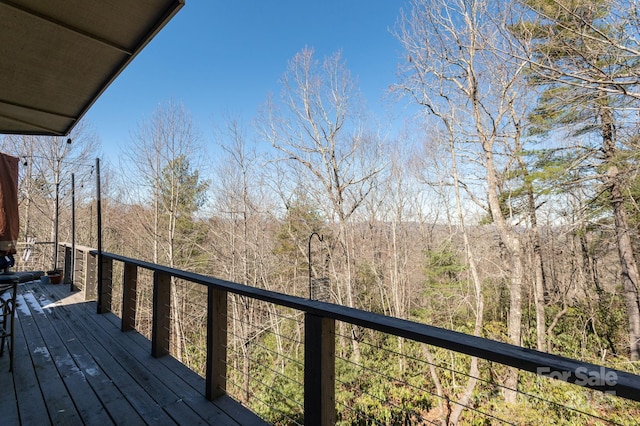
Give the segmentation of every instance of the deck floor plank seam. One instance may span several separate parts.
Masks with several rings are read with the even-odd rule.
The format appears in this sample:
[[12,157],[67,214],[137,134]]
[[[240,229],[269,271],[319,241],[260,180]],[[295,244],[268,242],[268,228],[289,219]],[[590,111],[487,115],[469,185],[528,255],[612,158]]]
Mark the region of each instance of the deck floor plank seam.
[[[138,382],[151,396],[161,408],[171,415],[174,420],[190,424],[205,424],[211,420],[201,418],[184,402],[185,396],[175,390],[170,380],[173,376],[168,372],[164,372],[160,378],[156,375],[159,370],[154,359],[150,354],[139,351],[131,345],[123,345],[127,342],[122,333],[102,321],[102,316],[88,311],[83,315],[77,318],[88,331],[93,333],[106,332],[107,336],[103,342],[106,349],[111,353],[114,358],[118,359],[132,377],[138,378]],[[215,414],[221,414],[220,409]]]
[[[19,424],[23,422],[27,424],[34,424],[38,421],[43,426],[50,423],[45,402],[41,392],[29,354],[21,323],[20,316],[16,316],[14,343],[14,363],[12,372],[8,371],[9,366],[8,355],[2,358],[6,363],[2,362],[2,368],[0,372],[0,387],[9,391],[0,393],[0,405],[4,417],[8,422],[12,420],[16,423],[7,424]],[[21,297],[17,297],[17,306],[22,309],[24,302]],[[17,400],[26,402],[18,405]]]
[[25,357],[24,361],[30,358],[42,396],[45,401],[49,419],[53,424],[82,425],[82,422],[65,385],[55,365],[49,348],[45,342],[45,337],[41,333],[36,322],[36,317],[42,314],[39,303],[32,294],[21,286],[21,301],[24,307],[18,310],[18,314],[22,314],[20,322],[29,358]]
[[[104,374],[120,391],[124,395],[128,402],[147,423],[164,424],[176,424],[176,421],[172,419],[152,397],[149,393],[149,388],[139,382],[144,382],[144,378],[140,379],[132,376],[126,367],[131,362],[127,353],[123,353],[123,358],[117,358],[110,352],[109,343],[114,344],[112,341],[106,342],[96,337],[101,335],[101,330],[95,328],[91,329],[87,328],[87,322],[92,322],[89,317],[83,316],[69,315],[68,320],[74,324],[74,329],[78,337],[86,346],[97,364],[101,366]],[[45,290],[38,286],[33,286],[54,299],[56,295],[48,285]],[[56,309],[65,310],[71,314],[76,306],[60,304]]]
[[[215,400],[216,406],[240,424],[261,426],[268,425],[268,423],[227,395],[223,395]],[[189,384],[197,393],[198,397],[204,393],[205,385],[205,379],[191,370],[185,365],[170,355],[156,359],[172,371],[182,380]],[[137,332],[127,332],[123,334],[134,342],[148,354],[151,352],[151,342],[144,336]],[[102,316],[111,323],[115,329],[120,330],[121,319],[113,314],[107,314]],[[83,306],[91,312],[95,312],[96,308],[95,302]]]
[[[208,424],[232,425],[245,424],[266,424],[259,417],[242,407],[242,410],[230,410],[227,408],[238,404],[228,404],[222,399],[224,409],[219,408],[217,399],[213,404],[204,397],[204,380],[170,355],[159,358],[151,357],[150,343],[145,337],[134,331],[124,333],[120,331],[119,319],[113,314],[108,314],[95,315],[96,304],[92,302],[81,305],[80,309],[84,310],[88,320],[92,321],[96,330],[103,330],[122,346],[125,351],[138,359],[145,368],[165,384],[169,385],[176,394],[178,400],[184,403],[200,414]],[[185,378],[192,378],[200,386],[193,386]],[[243,419],[252,421],[246,423],[237,421]],[[159,374],[160,370],[164,372],[160,378]],[[231,415],[225,412],[230,411]],[[253,422],[254,418],[258,422]]]
[[[46,306],[51,302],[32,288],[31,292],[40,304],[42,309],[32,311],[32,317],[43,338],[44,343],[49,356],[49,360],[56,369],[64,384],[70,397],[70,402],[74,404],[80,418],[80,424],[99,424],[104,425],[113,424],[113,422],[93,388],[87,380],[85,373],[77,364],[74,357],[74,353],[65,342],[61,334],[66,329],[66,324],[59,311],[55,312]],[[76,337],[70,337],[71,342]]]
[[[90,339],[83,339],[69,326],[68,321],[58,321],[55,327],[57,332],[67,349],[77,368],[100,401],[113,423],[117,424],[138,425],[146,424],[118,388],[91,355]],[[94,424],[92,419],[83,416],[85,423]],[[35,285],[32,290],[37,290]]]
[[113,314],[96,314],[96,303],[84,301],[80,292],[69,293],[68,286],[52,285],[36,281],[21,284],[19,288],[15,343],[15,359],[13,372],[8,372],[8,356],[0,359],[0,424],[33,425],[73,425],[80,424],[106,426],[110,424],[145,425],[189,425],[208,424],[224,426],[268,425],[265,421],[230,397],[224,396],[209,402],[204,396],[205,382],[203,378],[171,356],[153,358],[150,351],[151,345],[147,338],[136,331],[120,332],[120,319]]
[[[192,404],[196,404],[193,408],[200,407],[205,408],[208,403],[202,396],[205,389],[205,382],[204,378],[195,373],[182,363],[170,356],[153,359],[153,362],[160,363],[174,373],[176,378],[187,384],[190,388],[184,396],[185,400]],[[225,413],[236,421],[234,424],[251,425],[264,425],[268,424],[254,413],[231,398],[227,395],[218,398],[214,401],[217,408]],[[130,339],[132,343],[138,346],[144,354],[150,354],[151,350],[151,345],[148,339],[139,333],[135,332],[130,332],[122,333],[119,331],[120,323],[120,319],[116,316],[112,314],[103,314],[101,321],[105,320],[112,324],[113,328],[109,333],[122,336],[126,339]],[[95,303],[85,305],[84,309],[88,309],[90,313],[95,311]]]

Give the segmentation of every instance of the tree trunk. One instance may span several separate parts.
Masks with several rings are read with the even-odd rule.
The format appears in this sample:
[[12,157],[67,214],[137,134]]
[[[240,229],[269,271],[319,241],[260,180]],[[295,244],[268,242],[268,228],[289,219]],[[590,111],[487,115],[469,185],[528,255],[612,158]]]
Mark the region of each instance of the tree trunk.
[[[634,255],[629,229],[626,217],[626,212],[622,200],[622,195],[620,189],[620,185],[614,179],[611,189],[612,200],[618,250],[621,266],[621,275],[623,286],[623,294],[627,310],[629,329],[630,360],[635,361],[640,359],[640,302],[638,298],[638,289],[639,277],[637,265]],[[609,173],[612,178],[617,174],[617,167],[612,165],[609,169]]]
[[[461,199],[457,165],[457,159],[453,140],[450,144],[450,153],[452,160],[452,168],[458,220],[461,226],[467,259],[469,266],[469,270],[473,284],[476,310],[475,314],[474,335],[481,336],[482,332],[484,313],[484,301],[482,291],[482,283],[479,275],[475,256],[472,250],[464,218],[463,207]],[[478,358],[474,356],[471,359],[467,385],[464,392],[459,398],[449,420],[449,424],[456,425],[464,409],[469,406],[473,393],[480,375],[478,365]]]
[[610,193],[615,226],[616,239],[621,268],[621,275],[623,287],[623,295],[627,309],[629,328],[629,336],[630,358],[633,361],[640,359],[640,302],[638,296],[638,285],[640,281],[640,276],[634,254],[623,198],[620,173],[615,163],[615,156],[616,152],[614,119],[611,111],[604,107],[601,113],[603,144],[606,164],[608,164],[606,180]]
[[[511,280],[509,286],[509,290],[510,302],[507,327],[509,338],[512,344],[520,346],[522,344],[521,337],[522,309],[522,279],[523,275],[522,254],[518,241],[514,238],[512,238],[514,246],[513,251],[509,250],[509,254],[511,258]],[[518,380],[518,370],[515,368],[509,368],[508,374],[504,384],[505,388],[503,394],[507,403],[516,403]]]
[[534,289],[534,295],[536,319],[536,332],[537,344],[536,346],[539,351],[547,351],[546,338],[545,292],[545,287],[544,266],[542,258],[542,241],[537,224],[536,206],[533,186],[528,178],[528,173],[526,165],[521,156],[518,156],[518,161],[524,175],[527,200],[527,205],[528,215],[531,227],[531,238],[533,247]]
[[[349,244],[349,237],[347,234],[347,228],[344,217],[340,216],[339,232],[342,239],[341,243],[345,257],[345,267],[346,277],[345,282],[346,288],[345,290],[348,307],[355,308],[353,282],[352,263],[351,248],[355,244]],[[359,342],[361,337],[359,327],[351,324],[350,329],[352,349],[352,358],[354,363],[358,364],[361,358],[361,354]]]
[[[486,157],[488,203],[496,230],[502,243],[506,248],[508,257],[507,261],[510,267],[509,296],[509,311],[507,323],[509,340],[511,344],[521,346],[522,302],[522,287],[524,270],[523,265],[523,254],[520,242],[517,235],[511,230],[502,212],[498,194],[498,178],[493,157],[492,144],[487,141],[482,144]],[[518,369],[510,368],[504,384],[503,394],[507,403],[516,403],[518,378]]]
[[430,374],[436,388],[436,392],[439,411],[440,409],[440,418],[444,420],[444,424],[449,424],[450,415],[452,410],[451,407],[451,401],[449,397],[444,395],[444,390],[437,371],[435,361],[427,344],[422,344],[422,349],[424,357],[427,359]]
[[542,246],[540,234],[538,229],[535,208],[535,200],[533,194],[532,188],[528,188],[528,205],[533,244],[534,284],[535,291],[534,295],[536,316],[536,326],[537,348],[540,351],[547,351],[546,340],[546,326],[545,303],[545,293],[544,272],[542,256]]

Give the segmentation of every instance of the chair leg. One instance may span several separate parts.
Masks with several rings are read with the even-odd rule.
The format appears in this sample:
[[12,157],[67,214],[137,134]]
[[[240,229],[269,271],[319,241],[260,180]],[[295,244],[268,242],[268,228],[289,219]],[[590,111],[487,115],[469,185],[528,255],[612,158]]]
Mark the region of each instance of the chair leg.
[[[1,319],[0,330],[1,334],[0,339],[0,356],[4,355],[5,345],[6,342],[8,346],[9,360],[9,371],[12,371],[14,358],[14,344],[15,322],[17,290],[18,284],[16,280],[12,285],[10,289],[12,293],[8,299],[0,298],[0,315]],[[7,337],[9,338],[7,342]]]
[[3,356],[4,352],[5,342],[6,336],[5,338],[4,333],[0,339],[0,357]]
[[15,286],[11,309],[11,323],[10,328],[11,336],[9,342],[10,346],[9,351],[10,362],[9,371],[13,371],[14,355],[15,328],[15,321],[17,313],[15,310],[16,306],[16,300],[17,286]]
[[0,356],[3,356],[4,352],[6,339],[7,335],[6,328],[7,317],[6,312],[8,310],[7,301],[3,299],[0,299],[0,316],[2,319],[0,326],[1,337],[0,340]]

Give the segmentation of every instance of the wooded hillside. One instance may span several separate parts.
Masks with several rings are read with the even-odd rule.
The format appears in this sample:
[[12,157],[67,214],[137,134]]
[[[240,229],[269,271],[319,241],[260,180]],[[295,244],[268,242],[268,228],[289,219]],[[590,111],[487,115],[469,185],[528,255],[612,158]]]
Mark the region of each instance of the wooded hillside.
[[[288,294],[325,299],[334,303],[413,320],[630,371],[640,373],[639,223],[638,134],[640,99],[640,19],[636,3],[619,0],[524,0],[520,2],[458,0],[412,0],[394,30],[406,56],[391,90],[409,110],[406,129],[390,131],[369,118],[341,53],[318,59],[311,48],[302,49],[286,66],[280,94],[269,98],[250,126],[230,116],[207,138],[195,127],[186,106],[172,101],[160,106],[149,120],[141,123],[121,164],[104,164],[103,177],[104,250]],[[77,244],[96,245],[93,158],[99,156],[98,139],[87,125],[75,128],[72,140],[9,135],[0,139],[0,150],[24,158],[20,173],[21,236],[52,241],[56,181],[60,198],[60,241],[70,241],[70,173],[76,174]],[[357,363],[377,344],[439,361],[466,375],[457,379],[424,367],[422,385],[433,391],[428,403],[413,395],[412,403],[424,414],[437,407],[441,416],[429,417],[435,424],[480,422],[465,406],[478,407],[510,417],[517,424],[541,424],[527,408],[513,408],[520,391],[540,387],[551,400],[562,391],[510,369],[501,369],[439,351],[407,346],[342,326],[339,342],[344,358]],[[296,336],[300,324],[275,320],[282,313],[242,300],[233,300],[233,318],[244,319],[233,332],[236,340],[230,364],[249,378],[249,356],[259,357],[247,343],[257,338],[263,347],[285,346],[296,359],[298,346],[251,330],[255,322],[278,328],[274,336]],[[190,304],[196,290],[175,286],[174,354],[199,369],[203,354],[198,350],[200,305]],[[640,415],[640,407],[621,402],[621,406],[584,394],[573,401],[580,409],[631,425]],[[357,376],[345,385],[345,405],[357,407]],[[412,367],[381,359],[374,369],[406,371]],[[549,424],[583,424],[565,415],[549,412]],[[482,380],[496,381],[505,387],[492,394]],[[364,424],[344,411],[340,424]],[[405,424],[402,419],[389,414],[381,424]],[[282,406],[280,410],[295,420],[296,410]],[[292,423],[283,416],[270,419],[285,425]]]

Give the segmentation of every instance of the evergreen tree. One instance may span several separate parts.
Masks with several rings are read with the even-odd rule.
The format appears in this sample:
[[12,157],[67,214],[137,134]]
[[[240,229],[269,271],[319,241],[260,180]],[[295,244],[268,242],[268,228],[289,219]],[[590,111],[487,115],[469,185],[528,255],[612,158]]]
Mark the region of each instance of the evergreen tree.
[[[630,70],[637,68],[638,58],[628,54],[625,23],[611,19],[616,8],[614,2],[599,0],[526,0],[522,3],[527,7],[522,20],[512,27],[513,32],[526,46],[531,68],[529,83],[542,89],[536,109],[530,118],[539,133],[559,129],[566,129],[579,141],[572,154],[564,157],[570,161],[561,165],[565,177],[568,172],[576,178],[575,182],[600,182],[591,192],[593,205],[605,202],[610,208],[618,248],[624,296],[628,312],[630,355],[633,360],[640,359],[640,300],[638,296],[639,274],[632,245],[625,204],[626,182],[624,170],[629,164],[622,161],[620,146],[624,142],[621,129],[631,109],[636,107],[637,99],[624,93],[632,87],[629,83]],[[553,154],[563,152],[557,149]],[[554,162],[559,156],[553,155]]]
[[206,235],[206,230],[202,223],[197,220],[195,216],[206,200],[206,193],[209,184],[201,178],[198,170],[193,170],[186,155],[182,154],[168,161],[166,166],[161,170],[159,187],[160,191],[159,196],[163,212],[162,217],[168,228],[174,255],[173,260],[176,266],[185,267],[202,257],[202,250],[197,248]]

